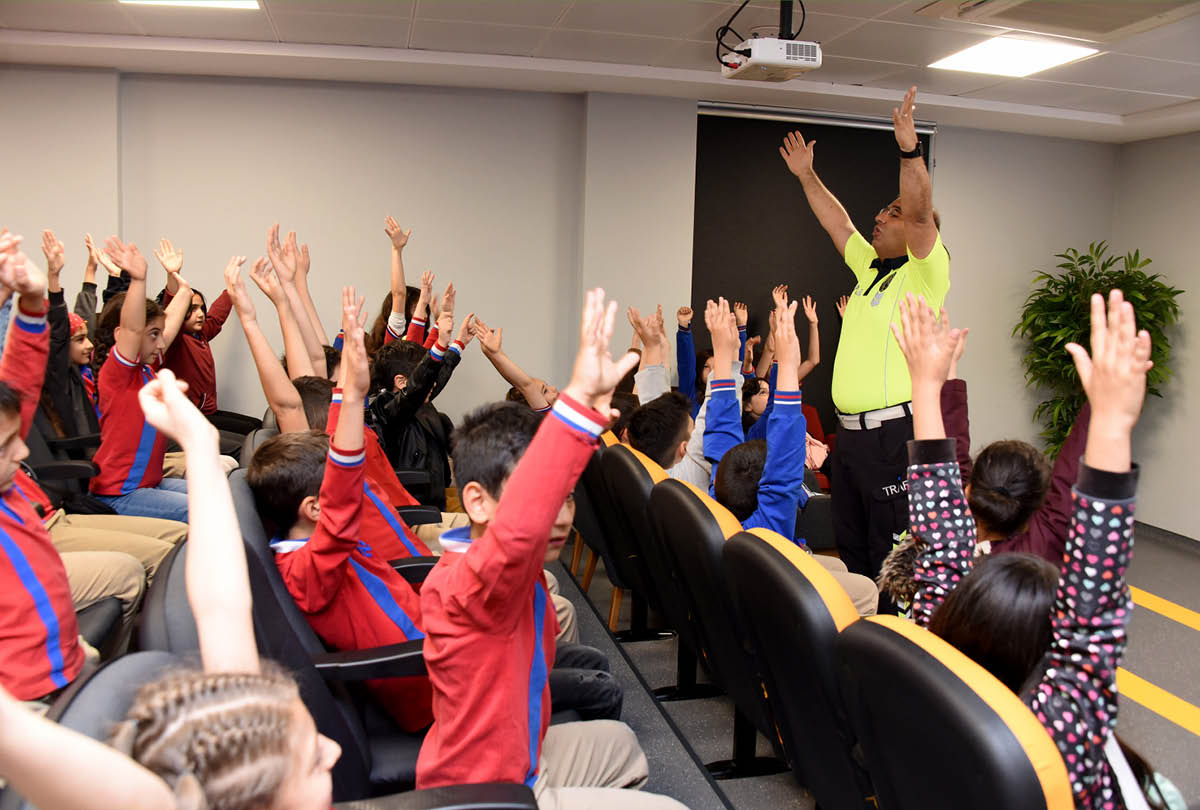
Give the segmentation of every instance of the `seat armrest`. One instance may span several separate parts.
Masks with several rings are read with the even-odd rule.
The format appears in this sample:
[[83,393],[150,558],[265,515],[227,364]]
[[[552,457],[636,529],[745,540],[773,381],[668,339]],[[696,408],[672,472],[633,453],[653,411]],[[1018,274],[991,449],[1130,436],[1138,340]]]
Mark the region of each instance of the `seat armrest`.
[[440,523],[442,519],[442,512],[435,507],[418,505],[416,506],[408,506],[396,507],[396,511],[408,526]]
[[426,556],[424,557],[416,557],[402,558],[389,561],[390,566],[410,583],[415,584],[421,583],[436,564],[439,558],[435,556]]
[[397,468],[394,471],[399,481],[407,488],[411,486],[428,486],[431,482],[431,477],[427,470],[419,469],[413,469]]
[[223,410],[218,410],[207,416],[208,420],[219,429],[233,433],[245,435],[263,427],[262,420],[251,416]]
[[101,442],[101,433],[90,433],[77,436],[61,438],[57,437],[46,437],[45,442],[52,452],[82,450],[97,448]]
[[532,792],[527,786],[513,783],[481,783],[449,786],[412,791],[357,801],[334,804],[335,810],[436,810],[537,810],[537,804]]
[[68,460],[47,463],[29,467],[38,481],[87,480],[98,474],[99,468],[93,462],[80,460]]
[[411,641],[359,650],[322,653],[313,657],[312,663],[324,679],[332,681],[358,681],[394,677],[418,676],[427,674],[422,652],[423,640]]

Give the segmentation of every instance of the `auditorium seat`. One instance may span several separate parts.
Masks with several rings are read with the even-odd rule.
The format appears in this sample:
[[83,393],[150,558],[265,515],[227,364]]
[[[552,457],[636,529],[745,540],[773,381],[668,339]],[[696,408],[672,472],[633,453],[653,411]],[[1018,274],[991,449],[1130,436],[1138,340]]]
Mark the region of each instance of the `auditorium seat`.
[[[57,699],[46,714],[48,718],[96,740],[107,741],[112,730],[125,716],[141,686],[183,663],[180,657],[163,651],[149,651],[129,654],[102,666],[92,673],[80,678]],[[501,784],[480,784],[447,787],[389,795],[366,800],[344,802],[335,806],[344,810],[537,810],[532,791],[523,785]],[[36,810],[35,806],[25,800],[10,787],[0,792],[0,810]]]
[[756,660],[787,757],[797,781],[812,793],[818,806],[829,808],[873,808],[870,779],[854,753],[855,740],[846,717],[837,680],[836,640],[840,631],[858,621],[858,614],[847,594],[827,570],[789,539],[763,528],[735,534],[724,546],[724,558],[747,644]]
[[660,466],[644,454],[626,445],[616,444],[602,454],[602,470],[619,515],[640,553],[652,591],[650,602],[667,620],[678,636],[676,685],[654,689],[655,696],[662,700],[674,700],[712,697],[722,693],[713,684],[697,684],[697,656],[700,645],[695,624],[696,618],[690,613],[688,600],[669,553],[650,518],[650,497],[655,484],[670,477]]
[[756,756],[756,732],[761,732],[781,756],[783,752],[774,720],[756,664],[743,645],[745,633],[734,610],[732,595],[722,555],[726,540],[742,530],[741,524],[727,509],[689,483],[669,478],[655,485],[651,495],[651,516],[678,571],[697,627],[701,645],[701,661],[714,682],[733,700],[735,711],[732,759],[706,765],[713,777],[719,779],[766,775],[787,770],[787,765],[778,758]]
[[1065,765],[1052,738],[1020,698],[969,657],[930,632],[896,616],[875,616],[849,625],[838,637],[839,678],[846,708],[878,796],[878,806],[890,810],[947,810],[969,807],[975,810],[1070,810],[1074,803]]

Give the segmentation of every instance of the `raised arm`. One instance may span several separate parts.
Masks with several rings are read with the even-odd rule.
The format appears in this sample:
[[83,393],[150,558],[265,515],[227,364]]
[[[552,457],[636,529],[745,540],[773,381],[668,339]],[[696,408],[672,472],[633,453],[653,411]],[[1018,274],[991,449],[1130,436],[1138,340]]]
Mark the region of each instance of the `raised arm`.
[[691,324],[694,313],[688,305],[677,309],[676,360],[679,392],[685,395],[692,403],[698,403],[696,358],[694,342],[694,337],[691,331]]
[[189,486],[189,543],[186,571],[187,591],[198,634],[202,663],[207,672],[258,672],[260,666],[252,619],[252,600],[244,548],[227,478],[219,459],[219,432],[185,396],[187,385],[166,368],[139,390],[139,402],[148,423],[179,443],[186,455]]
[[166,306],[163,338],[165,345],[169,347],[177,336],[191,307],[192,292],[189,284],[183,278],[180,273],[183,261],[182,251],[176,251],[168,239],[162,239],[155,255],[167,273],[166,294],[172,297]]
[[820,343],[818,318],[814,301],[809,295],[803,299],[803,309],[809,325],[809,348],[807,357],[800,363],[797,373],[799,381],[803,381],[808,374],[820,363]]
[[178,279],[173,275],[181,272],[183,260],[182,250],[176,251],[169,239],[162,238],[158,247],[154,252],[156,257],[168,275],[165,291],[172,299],[178,295],[179,291]]
[[0,685],[0,778],[6,779],[20,795],[43,810],[107,810],[118,807],[134,810],[174,810],[177,806],[174,794],[164,781],[126,755],[107,745],[45,718],[26,708]]
[[550,406],[537,382],[506,355],[502,349],[502,328],[493,331],[476,316],[474,332],[480,344],[481,350],[504,380],[521,392],[530,408],[534,410],[542,410]]
[[788,134],[779,150],[789,170],[799,179],[811,209],[830,237],[839,253],[843,256],[847,241],[855,229],[849,216],[839,201],[825,186],[815,172],[813,164],[815,140],[806,143],[799,131]]
[[324,368],[325,359],[324,350],[324,339],[319,330],[315,328],[310,318],[300,317],[300,313],[306,312],[306,304],[296,285],[296,278],[298,274],[298,260],[294,233],[289,233],[285,244],[281,244],[279,238],[279,224],[275,223],[269,231],[267,241],[267,254],[298,323],[305,347],[313,368]]
[[[385,231],[391,242],[391,284],[392,302],[391,311],[394,316],[398,315],[403,320],[406,310],[407,287],[405,279],[402,252],[407,243],[412,229],[402,230],[396,220],[390,215],[386,218]],[[397,331],[402,333],[403,329]]]
[[99,264],[100,251],[95,245],[92,236],[89,232],[85,237],[85,244],[88,254],[82,287],[75,300],[73,311],[86,321],[89,335],[95,334],[95,317],[97,302],[96,271]]
[[339,375],[342,388],[342,404],[332,441],[333,446],[344,452],[355,453],[364,448],[364,430],[363,409],[370,382],[369,366],[365,350],[363,326],[365,322],[364,298],[356,298],[354,287],[344,287],[342,293],[342,326],[345,336]]
[[[254,307],[240,275],[240,269],[245,260],[243,256],[231,257],[224,273],[226,287],[239,318],[256,366],[262,387],[282,433],[306,431],[309,427],[300,396],[273,351],[258,323]],[[266,258],[260,257],[255,263],[255,269],[261,267],[265,270]]]
[[0,360],[0,379],[21,395],[19,436],[24,437],[29,431],[40,397],[46,368],[49,343],[45,313],[46,277],[25,254],[19,251],[20,238],[6,232],[0,235],[0,289],[17,295],[9,326],[8,334]]
[[302,306],[301,310],[296,313],[296,317],[302,319],[306,318],[318,341],[323,345],[329,341],[310,294],[307,281],[311,266],[310,252],[307,243],[297,244],[295,232],[289,232],[287,249],[295,256],[296,270],[294,281],[295,287]]
[[740,387],[736,380],[729,377],[739,346],[739,341],[735,317],[725,298],[719,298],[717,302],[707,301],[705,313],[705,321],[712,337],[714,366],[710,379],[711,397],[708,402],[703,439],[704,456],[711,462],[713,475],[720,461],[729,450],[744,440],[741,424],[737,392]]
[[[923,259],[929,255],[937,241],[937,230],[933,214],[931,181],[922,155],[901,158],[900,181],[900,193],[903,224],[906,242],[909,250],[916,259]],[[916,150],[919,143],[914,124],[915,100],[917,89],[914,85],[908,90],[900,107],[893,110],[895,136],[900,150],[907,153]]]
[[126,273],[130,279],[120,316],[120,330],[115,337],[114,348],[129,362],[139,361],[142,338],[145,329],[147,261],[134,243],[124,244],[115,235],[106,239],[106,252],[116,266]]
[[[284,342],[287,365],[287,376],[292,379],[315,375],[316,371],[307,352],[302,335],[301,326],[302,315],[294,311],[279,279],[268,263],[260,258],[250,269],[251,278],[259,288],[268,298],[276,309],[281,332]],[[324,358],[319,369],[324,370]]]

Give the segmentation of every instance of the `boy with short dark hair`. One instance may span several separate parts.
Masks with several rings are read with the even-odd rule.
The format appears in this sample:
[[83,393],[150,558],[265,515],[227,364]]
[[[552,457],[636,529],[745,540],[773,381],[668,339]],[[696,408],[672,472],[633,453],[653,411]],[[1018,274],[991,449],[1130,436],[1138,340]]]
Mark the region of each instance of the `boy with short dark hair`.
[[[276,535],[271,542],[277,565],[287,588],[317,634],[332,648],[344,650],[361,649],[422,638],[419,600],[412,586],[362,540],[362,524],[365,451],[362,412],[370,380],[361,317],[362,301],[355,299],[353,288],[343,288],[343,327],[346,337],[342,355],[343,405],[326,452],[324,437],[312,432],[285,433],[263,444],[248,467],[247,479],[260,511]],[[402,727],[416,732],[430,723],[429,682],[423,677],[375,679],[366,684]]]
[[592,806],[606,801],[635,806],[680,807],[672,799],[644,794],[594,794],[597,789],[642,786],[648,775],[646,760],[630,728],[616,721],[602,720],[549,726],[550,709],[548,676],[555,657],[554,637],[557,624],[542,571],[544,560],[560,551],[570,531],[574,512],[572,490],[597,445],[598,437],[611,417],[610,399],[617,384],[638,360],[633,353],[614,363],[609,352],[616,306],[605,307],[602,289],[587,293],[581,332],[581,345],[571,381],[538,427],[535,414],[516,404],[489,404],[466,419],[456,434],[452,453],[463,504],[472,525],[442,535],[443,556],[422,586],[421,603],[426,636],[425,659],[433,689],[434,722],[422,747],[417,768],[417,787],[496,781],[520,782],[532,787],[542,808]]
[[[773,408],[768,418],[766,441],[744,441],[734,379],[713,379],[704,438],[704,455],[713,462],[712,495],[741,521],[745,528],[766,528],[793,540],[797,511],[804,493],[802,485],[805,468],[806,436],[799,381],[800,350],[794,322],[798,302],[787,303],[786,287],[776,287],[773,293],[777,307],[771,315],[779,367]],[[736,322],[724,298],[715,303],[709,301],[704,318],[712,335],[716,369],[729,369],[740,346]],[[815,557],[845,589],[861,615],[873,615],[877,609],[878,591],[871,579],[847,572],[844,564],[833,558],[819,555]],[[806,548],[802,539],[796,541],[802,547]]]
[[647,455],[665,470],[672,468],[685,457],[694,425],[690,412],[690,403],[686,396],[677,392],[668,392],[636,409],[630,417],[626,430],[626,438],[631,446]]

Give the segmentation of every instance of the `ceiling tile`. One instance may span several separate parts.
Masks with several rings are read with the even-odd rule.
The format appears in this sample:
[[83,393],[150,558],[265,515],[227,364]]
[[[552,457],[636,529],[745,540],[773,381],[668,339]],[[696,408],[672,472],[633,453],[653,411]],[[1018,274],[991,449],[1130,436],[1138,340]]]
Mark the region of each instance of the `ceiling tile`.
[[[797,38],[804,40],[822,42],[844,34],[864,23],[862,19],[843,16],[814,13],[810,12],[807,16],[804,28]],[[778,31],[778,8],[772,8],[749,6],[739,14],[732,27],[745,37],[749,37],[753,29],[760,27],[770,28],[770,35],[774,36]],[[728,20],[728,16],[722,16],[708,28],[692,32],[690,39],[714,41],[716,28]],[[792,26],[794,31],[799,25],[800,19],[798,10],[794,13]],[[726,39],[733,45],[733,37]]]
[[913,65],[924,66],[985,40],[986,36],[897,23],[872,21],[822,46],[825,52],[834,55],[867,59],[876,59]]
[[571,4],[569,0],[419,0],[416,11],[416,19],[423,19],[547,27],[552,26],[565,9]]
[[[1042,79],[1156,93],[1164,93],[1200,97],[1200,65],[1167,61],[1136,56],[1105,53],[1089,59],[1039,73],[1037,78]],[[1200,40],[1195,45],[1200,50]]]
[[1121,115],[1170,106],[1191,100],[1184,97],[1099,88],[1033,79],[1016,79],[1003,82],[992,87],[964,94],[968,97],[998,101]]
[[408,43],[409,24],[407,19],[360,15],[312,13],[272,13],[272,19],[283,42],[350,45],[404,48]]
[[630,64],[635,65],[648,65],[661,56],[664,51],[673,47],[674,43],[667,39],[569,30],[552,30],[536,55],[540,57]]
[[259,0],[260,5],[265,6],[272,15],[276,13],[331,13],[399,17],[407,19],[411,17],[415,0]]
[[660,58],[652,62],[654,66],[687,69],[719,71],[719,66],[715,54],[715,42],[692,42],[688,41],[675,44],[667,43],[669,47],[664,48]]
[[576,0],[558,24],[560,28],[587,31],[597,31],[677,38],[686,38],[691,32],[709,29],[714,33],[717,26],[727,18],[725,3],[698,2],[694,0],[656,0],[652,3],[641,0]]
[[417,19],[414,25],[409,47],[431,50],[530,56],[551,30],[547,28],[541,28],[460,22],[432,21]]
[[905,90],[914,85],[918,87],[919,93],[930,93],[942,95],[959,95],[1007,81],[1006,77],[1002,77],[983,74],[925,68],[906,68],[870,82],[871,86],[888,89]]
[[113,0],[0,0],[0,18],[6,28],[66,32],[117,34],[129,35],[142,33]]
[[821,68],[803,75],[797,81],[822,82],[856,85],[864,85],[873,84],[874,80],[894,72],[905,66],[894,63],[823,55]]
[[[903,4],[901,0],[804,0],[804,6],[809,13],[818,13],[835,14],[863,19],[871,19]],[[773,8],[778,14],[779,0],[751,0],[751,6]],[[798,20],[800,12],[798,3],[794,3],[793,17]],[[736,7],[738,3],[733,3],[731,10]]]
[[261,8],[257,10],[237,10],[202,8],[168,7],[155,7],[136,5],[126,5],[121,8],[146,35],[168,37],[187,37],[240,40],[276,41],[275,33],[266,14]]
[[1184,19],[1134,36],[1111,45],[1109,49],[1119,52],[1194,63],[1200,63],[1200,12]]

